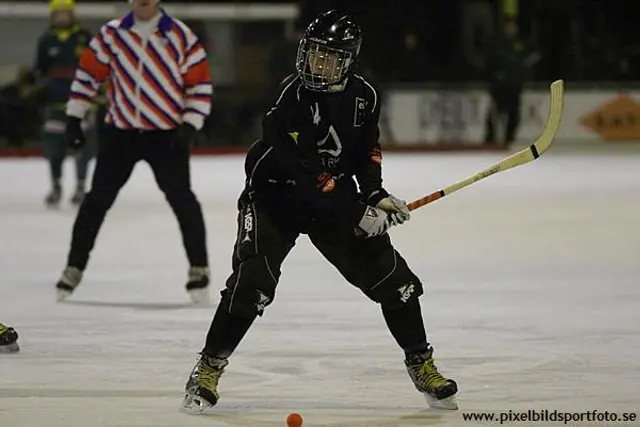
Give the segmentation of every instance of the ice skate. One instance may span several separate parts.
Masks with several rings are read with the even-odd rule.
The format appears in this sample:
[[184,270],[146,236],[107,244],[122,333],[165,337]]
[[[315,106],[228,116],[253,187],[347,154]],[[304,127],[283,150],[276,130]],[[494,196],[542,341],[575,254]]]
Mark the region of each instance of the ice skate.
[[18,338],[18,334],[12,327],[8,327],[0,323],[0,353],[14,353],[19,351],[19,346],[17,342]]
[[229,360],[212,357],[203,353],[200,359],[194,367],[186,384],[185,391],[185,396],[182,405],[182,411],[191,414],[197,415],[205,413],[216,405],[219,399],[218,389],[218,383]]
[[209,291],[208,286],[210,282],[209,277],[209,269],[206,267],[190,267],[188,275],[189,277],[186,286],[187,291],[190,295],[191,298],[194,303],[200,305],[209,305]]
[[82,202],[84,200],[85,194],[84,184],[77,184],[76,189],[71,198],[71,203],[76,206],[79,206]]
[[45,205],[50,208],[55,208],[59,206],[62,196],[62,191],[60,186],[59,185],[55,185],[45,198]]
[[438,371],[434,363],[433,354],[433,349],[430,345],[426,352],[407,355],[405,363],[408,372],[417,390],[424,394],[430,407],[436,409],[447,409],[454,410],[458,409],[458,405],[454,395],[458,392],[456,381],[443,377]]
[[67,266],[64,270],[61,277],[56,285],[57,297],[57,301],[63,301],[67,299],[73,292],[79,284],[82,278],[83,273],[79,268]]

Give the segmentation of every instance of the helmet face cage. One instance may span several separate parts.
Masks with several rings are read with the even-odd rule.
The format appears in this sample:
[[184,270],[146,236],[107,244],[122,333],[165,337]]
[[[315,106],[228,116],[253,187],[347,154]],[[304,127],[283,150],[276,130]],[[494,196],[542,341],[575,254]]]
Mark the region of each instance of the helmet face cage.
[[356,53],[346,50],[325,46],[319,42],[304,37],[300,42],[297,55],[296,64],[296,70],[306,88],[310,90],[325,92],[331,91],[331,87],[342,82],[349,72],[354,62]]

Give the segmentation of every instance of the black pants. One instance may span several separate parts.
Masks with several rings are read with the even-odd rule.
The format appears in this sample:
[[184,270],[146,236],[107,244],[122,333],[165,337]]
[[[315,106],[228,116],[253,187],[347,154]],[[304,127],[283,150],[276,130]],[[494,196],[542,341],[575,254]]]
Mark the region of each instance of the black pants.
[[[487,114],[486,121],[486,127],[485,142],[490,143],[503,141],[508,146],[514,141],[520,120],[521,88],[517,87],[492,87],[490,93],[492,103]],[[497,135],[496,124],[499,126],[501,134]]]
[[[226,301],[229,313],[248,318],[262,314],[264,310],[274,299],[281,272],[281,265],[295,244],[298,234],[294,231],[287,231],[286,218],[279,220],[260,202],[253,202],[241,199],[239,203],[238,232],[232,259],[233,271],[227,281],[223,296]],[[418,298],[423,292],[422,284],[418,278],[409,268],[406,262],[394,248],[388,235],[369,238],[356,237],[355,234],[332,233],[328,230],[324,230],[308,234],[312,243],[322,254],[343,276],[348,282],[357,287],[372,300],[390,308],[400,307]]]
[[86,196],[79,210],[73,229],[71,247],[68,257],[68,265],[84,270],[88,262],[89,256],[107,212],[114,202],[120,190],[128,180],[137,162],[143,160],[149,164],[159,187],[163,192],[178,221],[190,266],[208,266],[205,227],[201,207],[191,188],[189,157],[189,147],[174,140],[174,131],[124,131],[111,127],[107,127],[98,152],[90,191]]

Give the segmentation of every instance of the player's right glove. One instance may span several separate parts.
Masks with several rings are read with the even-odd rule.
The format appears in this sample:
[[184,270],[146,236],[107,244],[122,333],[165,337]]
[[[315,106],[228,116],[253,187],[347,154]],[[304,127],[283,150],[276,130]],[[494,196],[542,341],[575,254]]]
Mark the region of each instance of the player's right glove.
[[78,118],[69,116],[67,119],[65,134],[65,140],[68,146],[69,147],[74,150],[78,150],[84,147],[86,143],[86,139],[82,127],[82,120]]
[[385,211],[379,208],[370,206],[367,205],[364,213],[358,225],[358,234],[362,234],[366,237],[373,237],[381,235],[387,232],[390,227],[396,225]]

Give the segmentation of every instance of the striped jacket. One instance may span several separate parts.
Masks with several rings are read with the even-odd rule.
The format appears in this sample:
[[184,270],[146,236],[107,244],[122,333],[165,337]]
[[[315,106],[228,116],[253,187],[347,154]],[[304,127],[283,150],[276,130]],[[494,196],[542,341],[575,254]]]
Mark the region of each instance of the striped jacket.
[[106,122],[120,129],[129,130],[171,130],[184,121],[200,130],[211,110],[212,86],[209,67],[205,51],[194,33],[185,24],[163,12],[154,32],[146,39],[135,31],[133,14],[128,14],[122,18],[113,20],[104,25],[82,54],[72,87],[67,107],[67,115],[80,118],[84,117],[103,82],[107,82],[109,105]]

